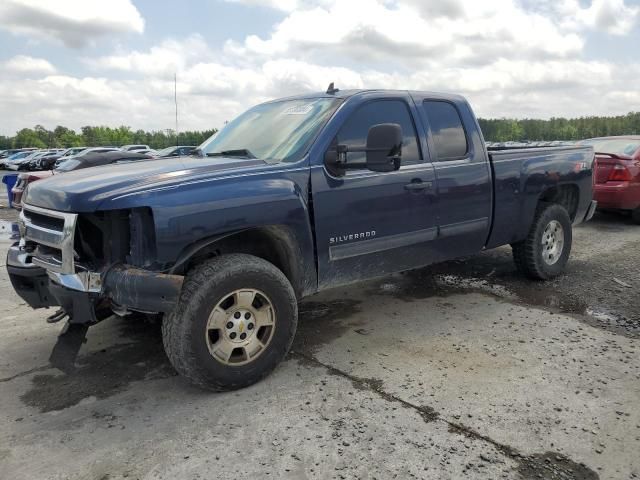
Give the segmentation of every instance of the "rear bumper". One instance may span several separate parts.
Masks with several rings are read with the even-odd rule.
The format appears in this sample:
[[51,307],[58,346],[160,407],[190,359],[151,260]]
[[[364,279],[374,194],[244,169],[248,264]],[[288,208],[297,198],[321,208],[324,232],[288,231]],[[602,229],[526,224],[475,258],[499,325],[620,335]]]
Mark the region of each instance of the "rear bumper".
[[59,305],[70,315],[72,323],[96,323],[112,313],[112,309],[148,312],[171,312],[181,291],[183,276],[161,274],[124,265],[117,265],[102,274],[91,274],[88,281],[76,275],[63,275],[49,271],[32,263],[30,255],[19,248],[17,243],[8,250],[6,263],[9,276],[16,293],[34,309]]
[[594,199],[598,201],[598,207],[604,209],[634,210],[640,206],[640,183],[620,182],[609,182],[606,184],[596,184],[594,187]]

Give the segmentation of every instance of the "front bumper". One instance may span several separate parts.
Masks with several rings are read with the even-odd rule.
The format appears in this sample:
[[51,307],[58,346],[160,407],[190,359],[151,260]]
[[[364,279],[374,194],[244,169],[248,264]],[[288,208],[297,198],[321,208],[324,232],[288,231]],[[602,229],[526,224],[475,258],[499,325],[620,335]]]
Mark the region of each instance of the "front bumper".
[[155,313],[171,311],[178,299],[184,277],[153,272],[126,265],[117,265],[102,273],[92,272],[83,272],[79,274],[63,274],[45,269],[32,261],[33,257],[21,248],[17,243],[8,250],[6,263],[9,276],[16,293],[33,308],[60,306],[70,315],[72,323],[96,323],[112,313],[114,309],[120,311],[129,310]]
[[20,251],[16,244],[10,248],[7,254],[6,264],[9,277],[13,287],[17,294],[28,304],[33,308],[41,308],[58,305],[57,301],[51,294],[49,290],[49,277],[44,269],[26,261],[27,254]]

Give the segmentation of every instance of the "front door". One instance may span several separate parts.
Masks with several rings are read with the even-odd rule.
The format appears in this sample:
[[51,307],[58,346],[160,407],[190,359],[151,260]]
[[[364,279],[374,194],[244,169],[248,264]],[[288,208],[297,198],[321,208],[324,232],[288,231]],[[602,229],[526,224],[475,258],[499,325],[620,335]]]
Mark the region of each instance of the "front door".
[[[383,99],[367,94],[358,102],[353,98],[332,122],[340,122],[332,127],[336,134],[333,144],[364,145],[369,128],[379,123],[398,123],[403,130],[402,163],[398,171],[382,173],[365,170],[347,170],[345,176],[334,176],[327,169],[320,158],[313,160],[312,177],[312,194],[317,244],[319,287],[325,288],[427,264],[432,261],[430,246],[438,234],[435,207],[435,177],[433,165],[423,160],[422,146],[416,127],[415,105],[407,95],[386,93]],[[364,153],[349,153],[348,163],[364,162]]]

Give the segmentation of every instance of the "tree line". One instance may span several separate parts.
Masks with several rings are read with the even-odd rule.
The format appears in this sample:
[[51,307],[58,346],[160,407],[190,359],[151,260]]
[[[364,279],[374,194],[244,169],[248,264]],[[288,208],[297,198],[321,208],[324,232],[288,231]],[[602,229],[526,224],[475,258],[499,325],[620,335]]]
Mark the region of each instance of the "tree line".
[[579,140],[588,138],[619,135],[640,134],[640,112],[632,112],[625,115],[615,116],[594,116],[569,119],[565,118],[552,118],[548,120],[530,119],[479,119],[479,123],[486,141],[501,142],[505,141],[544,140],[548,141],[559,140]]
[[[159,149],[174,145],[198,145],[218,130],[214,129],[200,131],[187,131],[176,133],[171,129],[155,131],[133,130],[125,125],[115,128],[103,126],[84,126],[79,133],[62,125],[50,131],[39,124],[33,128],[25,128],[16,133],[14,137],[0,136],[0,149],[29,147],[48,148],[60,148],[76,146],[119,146],[127,144],[147,144],[152,148]],[[640,134],[640,112],[632,112],[625,115],[615,116],[595,116],[575,118],[552,118],[548,120],[530,119],[478,119],[486,141],[496,142],[505,141],[544,140],[548,141],[559,140],[576,140],[595,137],[618,135]]]
[[145,144],[155,149],[159,149],[174,145],[192,145],[197,146],[214,133],[216,129],[200,131],[185,131],[177,133],[172,130],[153,131],[133,130],[129,127],[123,126],[115,128],[103,126],[85,126],[78,132],[63,126],[58,126],[52,130],[48,130],[41,125],[37,125],[33,128],[24,128],[17,132],[14,137],[0,136],[0,149],[32,147],[43,148],[61,148],[81,146],[121,146],[127,144]]

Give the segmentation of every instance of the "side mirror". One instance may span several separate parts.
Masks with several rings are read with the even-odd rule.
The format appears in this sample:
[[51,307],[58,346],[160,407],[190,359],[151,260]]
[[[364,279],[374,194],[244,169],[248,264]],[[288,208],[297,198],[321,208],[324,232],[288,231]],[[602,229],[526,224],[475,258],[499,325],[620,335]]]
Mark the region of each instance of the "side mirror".
[[366,147],[366,166],[369,170],[379,172],[388,172],[400,169],[402,143],[403,139],[402,130],[400,124],[386,123],[372,126],[368,131]]
[[[325,163],[331,173],[338,176],[344,175],[346,169],[367,169],[377,172],[387,172],[398,170],[401,164],[402,130],[400,124],[387,123],[374,125],[368,131],[366,146],[352,146],[344,144],[333,144],[325,154]],[[365,152],[365,162],[348,162],[348,153]]]

